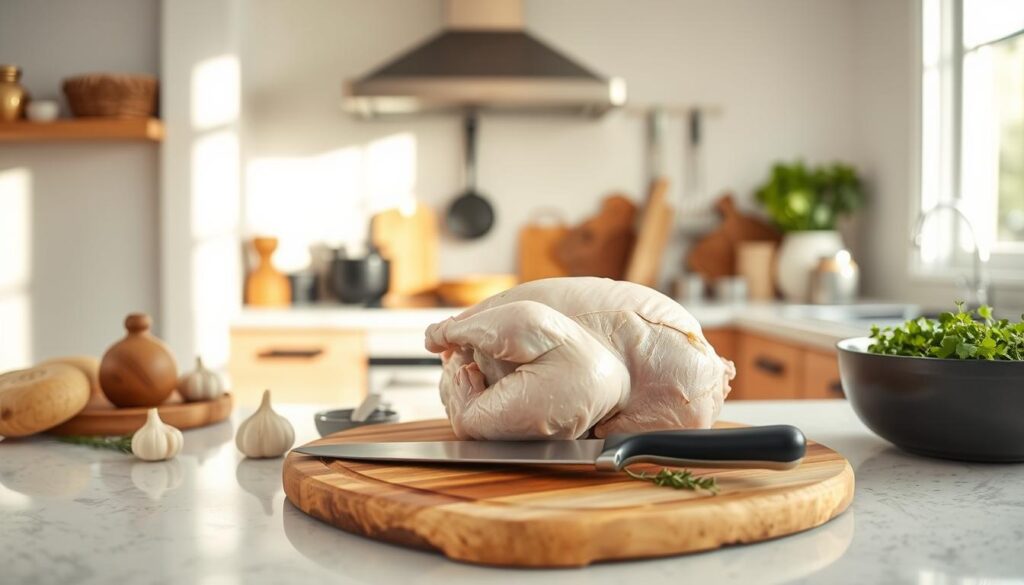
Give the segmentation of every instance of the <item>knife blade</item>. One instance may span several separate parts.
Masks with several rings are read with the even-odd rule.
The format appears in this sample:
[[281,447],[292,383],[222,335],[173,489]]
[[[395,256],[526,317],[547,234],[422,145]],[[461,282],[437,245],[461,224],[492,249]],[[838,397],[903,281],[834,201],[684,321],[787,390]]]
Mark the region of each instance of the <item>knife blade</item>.
[[602,471],[616,471],[635,463],[652,463],[661,465],[726,468],[758,468],[784,470],[798,466],[806,452],[806,440],[801,430],[789,425],[719,429],[659,431],[645,433],[614,435],[601,439],[532,441],[436,441],[414,442],[360,442],[301,446],[293,452],[323,458],[357,460],[465,464],[567,465],[575,464],[592,465]]

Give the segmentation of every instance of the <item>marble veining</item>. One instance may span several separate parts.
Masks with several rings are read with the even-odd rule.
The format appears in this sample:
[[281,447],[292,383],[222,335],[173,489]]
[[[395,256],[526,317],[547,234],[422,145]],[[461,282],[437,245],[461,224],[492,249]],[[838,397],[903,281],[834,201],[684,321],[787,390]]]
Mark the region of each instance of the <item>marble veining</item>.
[[[47,437],[0,442],[0,582],[29,584],[150,583],[250,584],[269,583],[486,583],[556,582],[562,584],[620,584],[644,582],[771,583],[913,583],[1006,582],[1024,579],[1024,465],[986,465],[926,459],[903,453],[866,431],[843,401],[727,404],[724,418],[755,424],[790,423],[845,455],[856,469],[856,500],[847,512],[822,527],[775,541],[674,558],[606,564],[577,570],[529,571],[485,568],[451,562],[436,554],[404,549],[347,534],[303,515],[285,500],[280,481],[281,460],[245,460],[233,446],[233,430],[246,412],[214,427],[186,432],[183,452],[176,460],[148,464],[117,453],[61,443]],[[278,406],[295,426],[299,443],[316,438],[312,417],[318,406]]]

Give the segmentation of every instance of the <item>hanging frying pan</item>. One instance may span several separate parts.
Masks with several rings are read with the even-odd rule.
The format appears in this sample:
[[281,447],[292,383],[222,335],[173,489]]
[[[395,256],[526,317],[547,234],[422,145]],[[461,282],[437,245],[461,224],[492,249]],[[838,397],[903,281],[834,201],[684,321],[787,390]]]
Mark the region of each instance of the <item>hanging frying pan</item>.
[[484,236],[493,226],[495,219],[493,206],[476,188],[476,132],[477,121],[475,113],[470,113],[465,116],[464,127],[465,149],[465,175],[466,185],[464,191],[451,202],[446,215],[446,226],[451,233],[461,239],[475,239]]

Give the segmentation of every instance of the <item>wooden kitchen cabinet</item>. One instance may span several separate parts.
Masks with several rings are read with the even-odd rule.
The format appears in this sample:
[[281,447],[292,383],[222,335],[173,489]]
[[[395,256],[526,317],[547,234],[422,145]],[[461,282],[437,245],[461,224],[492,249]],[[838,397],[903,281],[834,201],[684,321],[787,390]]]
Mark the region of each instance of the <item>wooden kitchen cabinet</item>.
[[803,378],[801,382],[801,397],[809,399],[822,399],[843,398],[844,394],[841,386],[837,356],[833,353],[808,349],[804,351],[802,372]]
[[738,351],[736,362],[737,373],[730,398],[735,399],[791,399],[799,397],[802,372],[802,350],[796,346],[751,333],[744,332],[739,335],[737,347]]
[[727,359],[735,361],[737,354],[737,330],[730,328],[709,328],[702,331],[706,340],[710,343],[718,355]]
[[295,402],[332,404],[340,407],[357,405],[365,396],[367,385],[367,357],[364,334],[358,331],[295,329],[234,329],[231,333],[231,356],[228,365],[232,391],[238,404],[257,405],[264,389],[271,389],[274,401],[282,403]]
[[837,358],[835,353],[741,330],[724,330],[715,330],[714,336],[705,331],[705,336],[719,354],[733,361],[737,370],[729,400],[759,399],[827,399],[844,397],[840,381]]

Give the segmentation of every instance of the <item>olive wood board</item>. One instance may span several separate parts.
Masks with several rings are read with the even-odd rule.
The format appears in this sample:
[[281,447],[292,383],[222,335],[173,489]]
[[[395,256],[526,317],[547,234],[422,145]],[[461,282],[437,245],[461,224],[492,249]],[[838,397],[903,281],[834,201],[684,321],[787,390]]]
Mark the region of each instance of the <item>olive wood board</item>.
[[[149,407],[139,407],[119,408],[111,406],[94,407],[90,405],[73,418],[47,432],[58,435],[85,435],[108,436],[132,434],[144,425]],[[229,392],[211,400],[194,402],[181,402],[176,392],[168,401],[158,407],[158,414],[163,422],[182,430],[206,426],[222,421],[230,415],[234,399]]]
[[[692,469],[697,475],[714,475],[720,488],[718,495],[656,486],[621,473],[597,472],[593,467],[577,465],[528,466],[419,464],[387,462],[377,463],[324,459],[291,452],[283,464],[283,486],[288,499],[304,513],[349,532],[382,541],[439,552],[454,560],[488,565],[541,567],[584,566],[594,562],[666,556],[714,549],[731,544],[756,542],[791,534],[822,525],[848,508],[854,495],[854,472],[845,458],[825,446],[809,441],[805,460],[795,469],[784,471],[753,469]],[[331,435],[309,444],[365,442],[451,440],[455,438],[446,419],[406,423],[371,425]],[[653,472],[660,468],[636,464],[630,470]],[[739,425],[719,422],[722,427]]]

